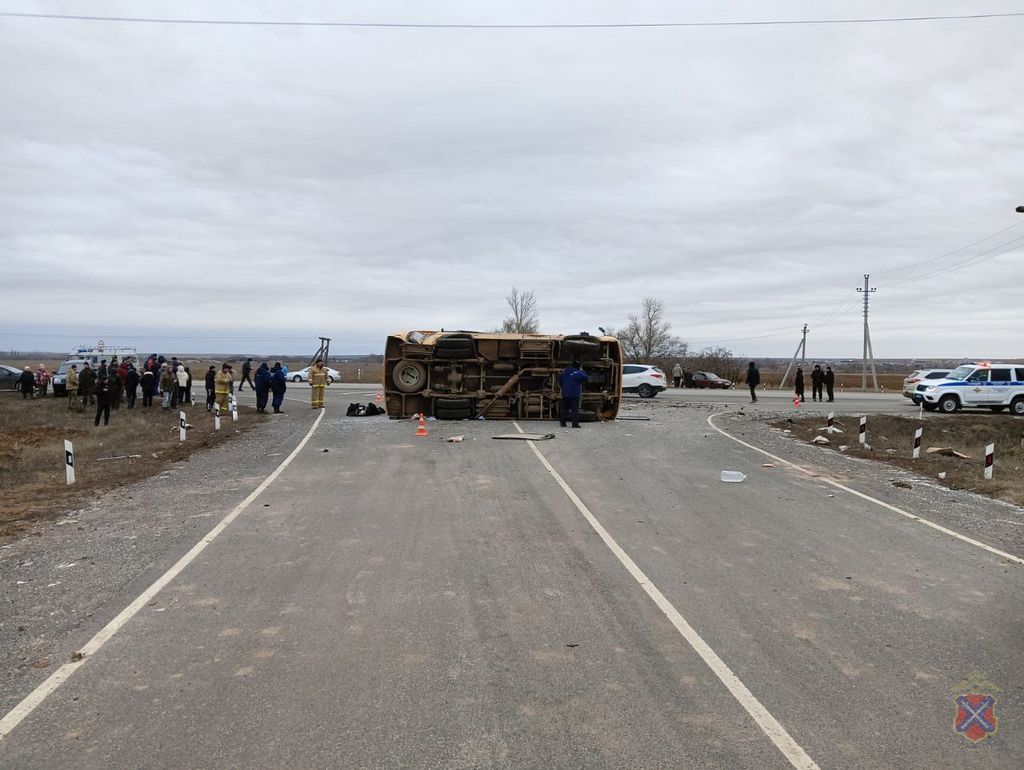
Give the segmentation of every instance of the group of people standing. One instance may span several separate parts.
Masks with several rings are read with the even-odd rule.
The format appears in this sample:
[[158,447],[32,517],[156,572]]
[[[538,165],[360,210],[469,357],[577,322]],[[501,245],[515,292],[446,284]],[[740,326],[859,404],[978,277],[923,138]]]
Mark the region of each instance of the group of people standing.
[[[109,424],[111,409],[118,410],[124,399],[129,410],[135,408],[137,396],[141,388],[143,408],[152,406],[156,397],[162,397],[161,408],[166,411],[196,403],[192,391],[192,375],[190,369],[175,357],[168,359],[161,355],[153,354],[144,361],[140,370],[132,360],[104,359],[95,368],[85,361],[80,372],[76,364],[70,365],[67,374],[68,409],[82,412],[86,406],[96,406],[94,425]],[[277,361],[271,368],[265,361],[252,373],[252,358],[243,363],[239,392],[247,381],[255,392],[257,412],[266,414],[268,400],[275,414],[283,414],[281,409],[287,388],[288,368]],[[221,412],[227,412],[234,387],[233,367],[225,362],[218,373],[216,366],[211,365],[205,375],[206,409],[211,412],[216,405]],[[35,375],[27,366],[17,382],[25,399],[38,394],[45,397],[51,377],[41,363]],[[328,373],[321,358],[308,371],[308,380],[311,387],[311,406],[315,409],[324,408]]]
[[[823,371],[820,365],[816,364],[811,374],[812,390],[812,401],[824,401],[823,389],[827,394],[827,402],[834,402],[835,373],[828,364]],[[756,390],[760,382],[760,373],[755,363],[752,360],[749,364],[745,380],[750,390],[752,402],[758,402]],[[797,368],[794,383],[796,401],[803,403],[805,399],[805,380],[802,368]]]
[[66,386],[68,397],[68,408],[81,412],[87,406],[96,405],[94,424],[98,427],[101,419],[108,426],[111,409],[119,409],[123,398],[128,409],[134,409],[141,389],[143,407],[152,407],[155,396],[162,396],[161,408],[166,411],[181,405],[192,403],[192,377],[189,368],[175,357],[169,360],[155,354],[146,359],[140,371],[132,360],[119,361],[115,356],[108,362],[104,358],[95,369],[87,361],[83,363],[81,372],[75,363],[68,368]]
[[25,366],[17,382],[17,389],[21,391],[24,399],[35,397],[37,393],[41,397],[45,397],[52,377],[43,363],[40,363],[36,372],[34,374],[29,366]]
[[[812,396],[813,401],[824,401],[823,392],[823,386],[827,394],[827,402],[834,402],[834,394],[835,374],[829,365],[823,372],[820,365],[816,364],[811,372]],[[804,376],[802,368],[797,368],[794,384],[796,396],[801,402],[805,401]]]
[[[257,412],[265,414],[269,399],[274,414],[283,414],[281,409],[287,388],[288,368],[277,361],[271,368],[266,361],[261,363],[253,376],[252,371],[252,359],[248,358],[242,366],[242,378],[239,384],[239,392],[243,391],[246,381],[255,392]],[[223,376],[225,371],[223,368],[221,374],[217,376],[218,387],[217,398],[227,398]],[[214,367],[210,367],[207,377],[208,385]],[[230,367],[224,365],[227,369],[230,377]]]

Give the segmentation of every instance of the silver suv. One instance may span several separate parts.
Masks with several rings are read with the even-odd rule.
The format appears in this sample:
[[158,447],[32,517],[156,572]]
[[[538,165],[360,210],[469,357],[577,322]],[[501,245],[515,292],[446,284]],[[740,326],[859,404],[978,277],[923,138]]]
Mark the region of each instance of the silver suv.
[[962,364],[949,373],[947,377],[918,385],[916,395],[920,396],[925,409],[952,413],[966,407],[986,407],[997,413],[1009,408],[1013,415],[1024,416],[1024,363],[988,363]]

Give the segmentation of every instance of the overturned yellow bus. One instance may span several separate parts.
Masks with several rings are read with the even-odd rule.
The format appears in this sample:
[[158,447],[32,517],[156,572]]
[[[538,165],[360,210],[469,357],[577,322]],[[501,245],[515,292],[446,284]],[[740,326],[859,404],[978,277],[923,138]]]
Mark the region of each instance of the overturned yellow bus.
[[384,386],[388,416],[397,419],[421,413],[441,419],[557,419],[560,395],[559,374],[576,358],[590,377],[581,395],[580,420],[610,420],[616,418],[621,398],[621,347],[617,338],[608,336],[523,334],[429,331],[409,331],[388,336],[385,347]]

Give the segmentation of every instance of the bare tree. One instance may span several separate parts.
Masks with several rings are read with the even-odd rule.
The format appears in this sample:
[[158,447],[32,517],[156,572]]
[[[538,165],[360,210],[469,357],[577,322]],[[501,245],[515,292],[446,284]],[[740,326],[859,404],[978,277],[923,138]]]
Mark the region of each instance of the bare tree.
[[719,346],[712,346],[704,348],[689,359],[688,363],[695,371],[708,371],[735,382],[739,382],[743,375],[743,366],[729,349]]
[[515,333],[534,334],[539,332],[539,312],[534,292],[530,291],[520,291],[514,286],[511,293],[505,298],[511,312],[511,316],[504,319],[499,331],[507,333]]
[[631,314],[625,327],[616,333],[623,346],[626,358],[636,361],[649,361],[673,357],[685,356],[689,346],[677,336],[671,334],[671,324],[664,319],[664,305],[662,301],[648,296],[643,301],[640,315]]

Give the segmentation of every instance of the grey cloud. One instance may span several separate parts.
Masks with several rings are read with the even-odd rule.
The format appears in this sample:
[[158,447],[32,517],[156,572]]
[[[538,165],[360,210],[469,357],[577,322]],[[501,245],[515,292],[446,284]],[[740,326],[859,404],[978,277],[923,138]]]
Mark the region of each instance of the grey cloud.
[[[0,270],[8,313],[23,317],[46,305],[48,321],[74,338],[81,318],[125,330],[155,307],[186,305],[185,334],[245,333],[235,320],[254,314],[253,328],[286,334],[324,330],[348,349],[378,350],[387,331],[410,326],[490,327],[499,322],[510,286],[536,290],[545,329],[574,331],[622,323],[646,295],[662,297],[678,334],[696,340],[726,340],[791,326],[793,333],[733,344],[749,355],[789,354],[800,325],[822,317],[858,285],[863,274],[935,256],[1012,223],[1021,202],[1023,21],[727,30],[484,31],[316,30],[151,27],[0,20],[0,67],[19,76],[0,81],[0,165]],[[878,276],[872,326],[878,355],[957,355],[980,351],[1020,356],[1022,263],[1010,255],[920,283],[897,284],[921,270]],[[381,18],[380,5],[222,3],[216,13],[226,17]],[[629,7],[632,18],[764,17],[763,5],[649,3]],[[860,350],[857,302],[813,333],[812,344],[824,354],[853,356]],[[428,9],[419,4],[389,6],[388,17],[466,19],[483,13],[475,4],[452,2]],[[786,3],[779,16],[845,15],[845,4]],[[559,19],[623,18],[617,3],[565,9]],[[516,6],[514,19],[544,20],[556,12],[537,2]],[[0,347],[20,347],[26,331],[0,330]],[[940,267],[1001,242],[997,239],[933,264]],[[206,4],[184,3],[174,14],[210,15]],[[891,4],[869,3],[862,13],[894,13]],[[102,292],[119,298],[108,310],[93,301]],[[1001,323],[992,323],[991,308],[1009,308]]]

